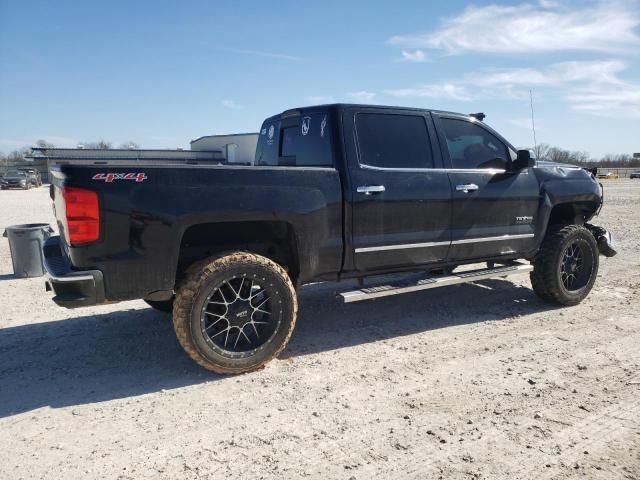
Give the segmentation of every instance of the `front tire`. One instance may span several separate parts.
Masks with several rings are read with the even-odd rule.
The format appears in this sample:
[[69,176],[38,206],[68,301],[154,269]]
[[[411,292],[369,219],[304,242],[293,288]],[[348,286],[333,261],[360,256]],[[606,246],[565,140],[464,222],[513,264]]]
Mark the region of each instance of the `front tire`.
[[189,271],[176,294],[173,311],[174,330],[181,345],[190,357],[204,368],[222,374],[235,374],[258,370],[282,352],[288,342],[294,329],[297,315],[297,301],[295,289],[286,271],[270,259],[255,254],[237,252],[204,262]]
[[594,285],[599,265],[599,252],[597,243],[591,232],[581,225],[567,225],[551,229],[547,234],[533,262],[534,268],[530,275],[533,289],[538,296],[546,301],[569,306],[579,304],[588,294]]

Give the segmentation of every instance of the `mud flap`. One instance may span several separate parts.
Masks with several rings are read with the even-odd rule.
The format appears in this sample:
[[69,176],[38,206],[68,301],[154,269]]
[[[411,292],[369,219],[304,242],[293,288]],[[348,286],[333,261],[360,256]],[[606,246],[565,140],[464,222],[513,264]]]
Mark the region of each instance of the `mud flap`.
[[607,257],[612,257],[616,255],[617,251],[615,247],[615,243],[611,234],[604,228],[587,223],[585,226],[593,235],[597,242],[600,254],[601,254]]

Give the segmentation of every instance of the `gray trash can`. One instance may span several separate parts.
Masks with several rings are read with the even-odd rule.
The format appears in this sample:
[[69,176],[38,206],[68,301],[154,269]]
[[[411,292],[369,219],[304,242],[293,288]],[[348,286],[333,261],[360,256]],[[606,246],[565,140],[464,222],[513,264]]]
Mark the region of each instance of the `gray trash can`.
[[16,225],[7,227],[3,236],[8,237],[13,265],[14,274],[18,277],[36,277],[41,276],[45,273],[43,263],[42,247],[53,231],[50,225],[43,223]]

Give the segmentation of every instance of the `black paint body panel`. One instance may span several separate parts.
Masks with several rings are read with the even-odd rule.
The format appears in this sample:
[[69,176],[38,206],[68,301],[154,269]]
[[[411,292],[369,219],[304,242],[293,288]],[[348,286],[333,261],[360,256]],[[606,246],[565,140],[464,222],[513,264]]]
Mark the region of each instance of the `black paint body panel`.
[[[479,173],[451,170],[436,119],[442,113],[413,109],[392,109],[426,117],[436,168],[417,171],[375,170],[359,164],[352,116],[358,112],[386,108],[351,105],[318,106],[330,114],[329,128],[334,167],[191,165],[177,160],[100,165],[75,160],[56,167],[53,191],[63,248],[75,270],[100,270],[103,275],[106,301],[146,298],[154,292],[174,290],[182,236],[193,225],[242,222],[282,222],[293,232],[300,283],[460,264],[472,261],[531,257],[540,245],[554,206],[569,205],[587,219],[593,216],[601,204],[601,189],[589,173],[576,167],[546,164],[518,172]],[[60,187],[64,185],[89,188],[98,192],[101,215],[101,234],[98,243],[71,248],[65,238]],[[515,234],[534,234],[529,238],[505,242],[455,245],[455,240]],[[91,179],[96,173],[146,173],[145,181],[118,180],[110,183]],[[439,245],[372,252],[356,250],[387,246],[437,243]],[[367,196],[356,192],[358,186],[384,184],[386,192]],[[313,108],[283,113],[283,124],[295,126],[301,115]],[[466,195],[455,190],[457,183],[477,183],[480,189]],[[515,217],[534,217],[529,224],[515,224]]]
[[[72,248],[65,242],[66,251],[75,269],[97,269],[103,272],[107,300],[143,298],[153,291],[174,289],[179,250],[183,233],[191,226],[206,223],[253,221],[282,221],[292,226],[299,255],[302,259],[300,277],[302,281],[337,275],[341,268],[343,249],[342,195],[338,173],[335,169],[304,168],[210,167],[191,166],[118,168],[118,172],[138,172],[143,168],[148,178],[144,183],[116,182],[108,184],[91,180],[94,174],[105,171],[105,167],[68,165],[62,168],[66,184],[98,190],[101,209],[101,239],[95,244]],[[58,222],[61,235],[65,236],[63,224]],[[60,192],[56,189],[56,200],[61,198]]]

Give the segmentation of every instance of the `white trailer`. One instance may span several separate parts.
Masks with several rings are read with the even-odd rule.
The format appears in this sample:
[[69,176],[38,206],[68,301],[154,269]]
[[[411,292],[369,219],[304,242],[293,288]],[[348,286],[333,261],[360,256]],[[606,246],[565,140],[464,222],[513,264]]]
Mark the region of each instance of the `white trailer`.
[[191,151],[210,151],[215,150],[222,151],[225,158],[228,163],[237,163],[253,165],[259,135],[256,133],[242,133],[238,134],[219,135],[203,136],[191,141],[190,144]]

